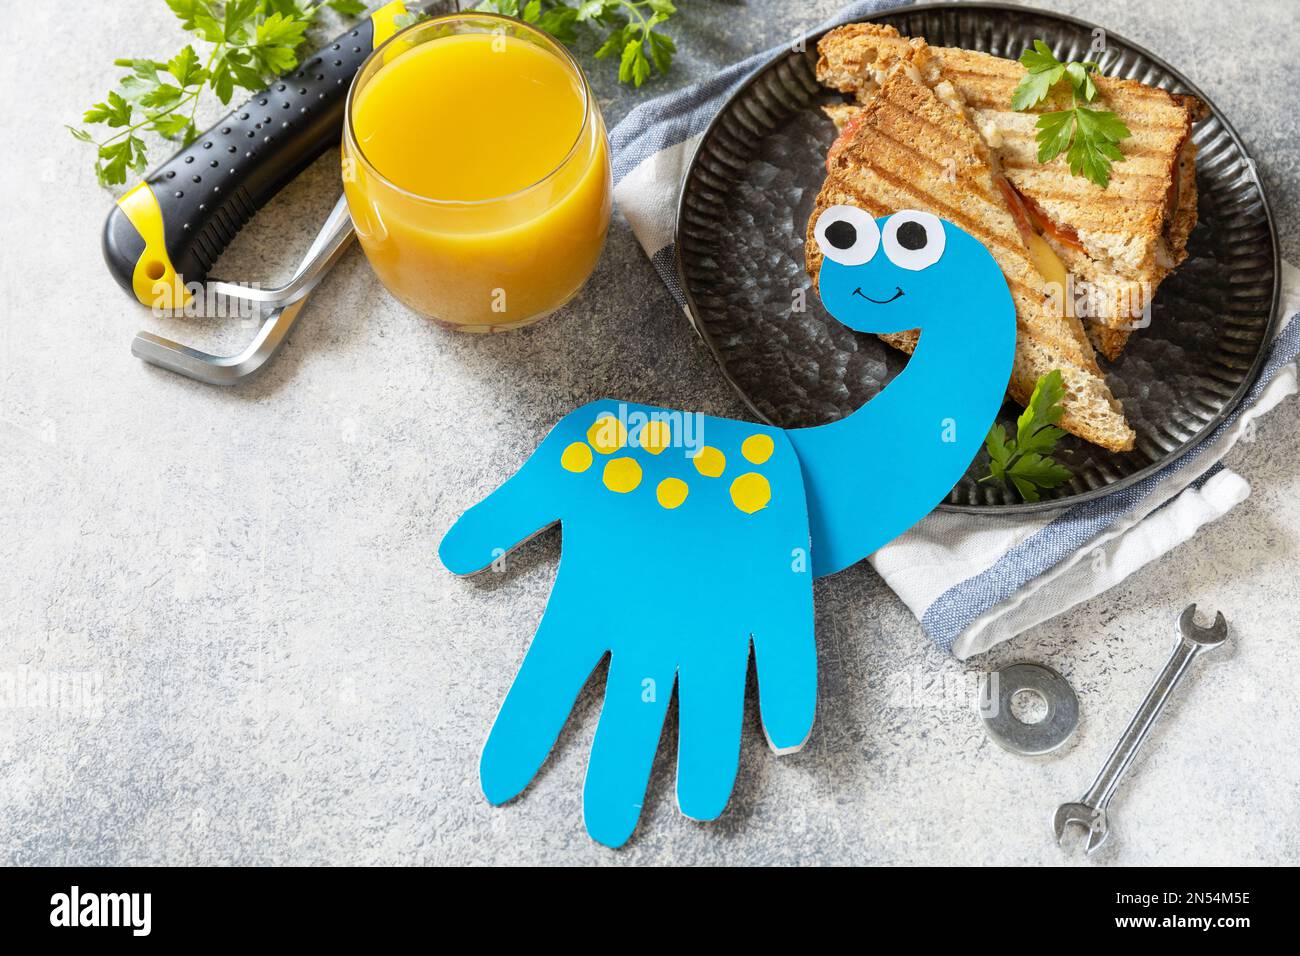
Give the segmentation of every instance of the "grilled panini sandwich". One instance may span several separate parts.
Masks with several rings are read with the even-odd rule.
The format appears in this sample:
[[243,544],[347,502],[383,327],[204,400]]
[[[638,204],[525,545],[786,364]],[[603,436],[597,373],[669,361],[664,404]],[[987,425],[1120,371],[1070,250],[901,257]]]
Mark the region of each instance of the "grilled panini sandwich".
[[[1195,146],[1190,137],[1192,123],[1206,114],[1204,106],[1195,97],[1171,94],[1134,81],[1096,76],[1102,107],[1115,113],[1133,134],[1121,144],[1125,160],[1114,165],[1109,185],[1104,188],[1071,173],[1064,154],[1043,165],[1037,161],[1036,122],[1038,113],[1069,107],[1068,93],[1058,92],[1026,113],[1011,110],[1012,93],[1026,73],[1018,62],[970,50],[931,48],[927,79],[945,100],[960,102],[990,148],[1012,211],[1043,275],[1065,288],[1065,272],[1076,279],[1066,299],[1084,316],[1091,339],[1107,358],[1117,358],[1133,329],[1140,328],[1158,284],[1186,257],[1186,240],[1196,222]],[[827,109],[838,125],[851,123],[861,107],[869,103],[890,69],[911,55],[915,43],[888,26],[857,23],[830,31],[819,44],[818,79],[830,88],[853,93],[857,102]]]
[[[834,204],[855,205],[878,217],[903,209],[924,210],[958,225],[988,247],[1007,279],[1017,312],[1017,348],[1009,395],[1022,405],[1027,403],[1039,376],[1060,368],[1067,391],[1061,427],[1086,440],[1115,451],[1131,449],[1135,438],[1097,365],[1094,352],[1078,318],[1050,308],[1043,277],[1035,265],[1003,190],[989,148],[958,102],[949,102],[923,78],[932,71],[928,48],[919,39],[881,80],[874,94],[833,146],[827,160],[828,174],[809,222],[805,265],[815,278],[823,258],[811,231],[821,211]],[[911,353],[917,341],[917,332],[882,337],[890,343]]]

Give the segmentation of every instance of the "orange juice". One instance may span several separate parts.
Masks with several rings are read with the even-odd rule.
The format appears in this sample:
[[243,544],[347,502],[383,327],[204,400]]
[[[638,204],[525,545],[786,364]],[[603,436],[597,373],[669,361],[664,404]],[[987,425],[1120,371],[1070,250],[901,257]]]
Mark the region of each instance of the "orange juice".
[[604,125],[582,73],[561,46],[524,24],[479,14],[464,14],[427,21],[396,35],[362,67],[349,97],[343,148],[345,193],[361,245],[382,283],[409,307],[459,329],[484,331],[522,326],[554,310],[577,292],[596,265],[610,218],[610,173]]

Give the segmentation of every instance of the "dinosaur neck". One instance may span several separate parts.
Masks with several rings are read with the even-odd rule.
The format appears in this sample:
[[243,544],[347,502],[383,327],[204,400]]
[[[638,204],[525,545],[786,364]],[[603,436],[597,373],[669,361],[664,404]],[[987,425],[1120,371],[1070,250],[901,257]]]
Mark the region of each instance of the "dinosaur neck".
[[814,575],[821,576],[839,571],[864,558],[920,520],[948,494],[970,465],[1001,405],[1011,370],[1015,339],[1015,323],[975,320],[1003,312],[969,303],[963,311],[923,333],[907,366],[881,393],[848,417],[828,425],[787,431],[799,457],[807,490]]

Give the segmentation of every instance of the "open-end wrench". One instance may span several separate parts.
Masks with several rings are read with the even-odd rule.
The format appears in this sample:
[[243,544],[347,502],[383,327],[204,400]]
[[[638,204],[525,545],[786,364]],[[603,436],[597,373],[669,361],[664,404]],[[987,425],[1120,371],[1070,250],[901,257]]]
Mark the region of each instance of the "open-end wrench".
[[1217,613],[1214,623],[1208,628],[1197,625],[1194,619],[1196,605],[1192,604],[1183,611],[1178,620],[1179,640],[1169,660],[1156,679],[1123,735],[1094,781],[1080,801],[1063,804],[1055,811],[1053,827],[1058,844],[1062,840],[1069,824],[1078,824],[1088,829],[1086,852],[1092,855],[1105,841],[1109,832],[1107,808],[1125,772],[1133,761],[1175,689],[1198,655],[1223,643],[1229,634],[1223,613]]

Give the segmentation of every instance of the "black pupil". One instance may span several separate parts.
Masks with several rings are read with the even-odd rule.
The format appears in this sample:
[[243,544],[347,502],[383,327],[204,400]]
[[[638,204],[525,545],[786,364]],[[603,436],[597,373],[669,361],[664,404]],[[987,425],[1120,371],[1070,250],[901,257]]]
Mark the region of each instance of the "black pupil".
[[928,240],[925,228],[919,223],[915,221],[907,221],[901,225],[897,231],[896,237],[899,245],[906,249],[914,251],[922,249],[926,246]]
[[836,248],[842,250],[850,248],[855,244],[857,237],[856,229],[852,224],[844,220],[837,220],[829,225],[825,232],[827,241]]

